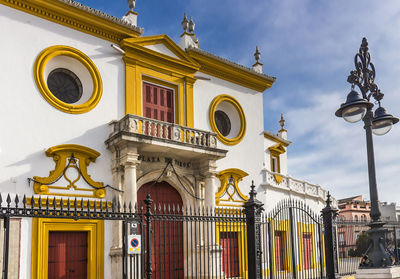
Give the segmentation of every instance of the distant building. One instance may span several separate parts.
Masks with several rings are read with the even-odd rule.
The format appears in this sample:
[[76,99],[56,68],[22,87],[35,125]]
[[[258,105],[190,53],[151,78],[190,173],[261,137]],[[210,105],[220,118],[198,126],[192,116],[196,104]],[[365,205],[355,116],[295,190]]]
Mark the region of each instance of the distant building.
[[369,214],[371,205],[370,202],[362,200],[362,195],[358,195],[360,196],[355,196],[338,200],[339,215],[338,217],[340,221],[345,222],[350,224],[338,227],[339,253],[340,257],[345,257],[350,256],[349,252],[356,249],[356,242],[360,234],[368,230],[370,228],[365,225],[369,220]]
[[370,207],[371,206],[370,202],[365,201],[362,199],[362,195],[358,195],[360,196],[356,196],[338,200],[339,213],[339,217],[341,220],[362,221],[364,222],[369,221],[369,217]]

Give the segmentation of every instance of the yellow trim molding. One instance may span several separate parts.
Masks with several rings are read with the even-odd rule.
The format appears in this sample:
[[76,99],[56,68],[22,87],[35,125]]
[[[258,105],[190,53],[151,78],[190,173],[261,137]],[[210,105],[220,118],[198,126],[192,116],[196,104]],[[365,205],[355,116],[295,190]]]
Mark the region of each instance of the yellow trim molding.
[[201,65],[200,71],[205,73],[228,81],[242,86],[259,92],[263,92],[267,89],[270,88],[275,81],[275,78],[274,78],[254,72],[246,68],[233,63],[226,60],[199,50],[190,48],[187,51],[188,55]]
[[273,264],[272,263],[273,268],[272,269],[274,274],[279,274],[280,271],[276,269],[276,251],[275,236],[275,232],[283,232],[283,240],[282,238],[283,252],[283,264],[286,271],[290,272],[293,270],[293,266],[291,260],[290,262],[291,257],[290,240],[291,239],[290,232],[290,220],[270,220],[271,224],[272,247],[273,251],[274,251],[272,260]]
[[238,250],[239,266],[239,270],[240,278],[247,278],[248,274],[246,273],[248,272],[246,268],[247,266],[247,257],[242,257],[241,255],[247,255],[247,236],[246,223],[242,222],[233,224],[229,222],[220,222],[216,224],[216,241],[219,246],[220,244],[220,232],[237,232],[238,236]]
[[[217,132],[217,137],[220,141],[226,145],[235,145],[239,143],[243,138],[245,134],[246,128],[246,120],[244,112],[240,104],[236,99],[231,96],[225,94],[221,94],[223,95],[216,96],[213,100],[210,105],[209,112],[209,119],[211,128],[216,134]],[[218,106],[221,102],[228,102],[234,106],[238,113],[240,120],[240,129],[238,135],[234,138],[230,139],[223,136],[218,129],[216,125],[215,118],[215,112]]]
[[[34,67],[34,76],[36,84],[40,92],[47,102],[48,102],[54,107],[64,112],[75,114],[86,113],[95,107],[101,99],[102,93],[102,82],[100,74],[97,68],[90,58],[80,51],[72,47],[60,45],[56,45],[47,48],[40,53],[36,60]],[[90,98],[85,103],[76,105],[63,102],[53,95],[47,85],[45,74],[45,69],[48,62],[56,56],[67,56],[77,60],[86,67],[90,74],[93,82],[93,91]]]
[[291,143],[291,142],[280,137],[276,135],[266,131],[264,131],[264,136],[265,138],[275,142],[278,144],[282,144],[285,147],[289,146]]
[[[215,194],[216,206],[242,206],[248,200],[248,196],[244,195],[240,190],[238,185],[241,180],[249,174],[239,169],[231,168],[232,169],[227,169],[220,172],[217,175],[220,181],[220,186],[217,193]],[[236,198],[239,197],[239,199]]]
[[[60,145],[49,148],[46,152],[46,156],[53,157],[54,162],[56,163],[55,169],[50,172],[48,177],[42,177],[34,176],[34,190],[36,194],[49,195],[81,197],[88,197],[103,198],[106,194],[103,183],[94,181],[87,172],[87,167],[91,162],[95,162],[100,153],[87,147],[73,144],[63,144],[65,145]],[[62,176],[69,184],[65,186],[48,185],[58,180]],[[82,178],[92,189],[78,187],[76,183]],[[70,168],[75,170],[77,172],[77,176],[74,180],[68,177],[67,172]],[[62,192],[62,190],[67,191],[71,189],[74,189],[74,194]],[[51,190],[59,190],[53,193]]]
[[[166,35],[144,37],[126,39],[121,42],[121,46],[125,51],[124,59],[126,67],[125,90],[125,113],[143,116],[143,104],[142,100],[143,94],[143,81],[148,81],[171,88],[175,90],[175,123],[181,125],[194,128],[193,89],[193,85],[196,80],[194,77],[195,72],[199,69],[199,65],[183,51]],[[162,44],[179,58],[172,57],[150,49],[146,47],[147,45]]]
[[46,218],[33,218],[32,225],[32,251],[31,274],[31,279],[43,279],[48,278],[48,258],[49,232],[54,231],[77,231],[88,232],[88,269],[87,278],[92,279],[104,278],[104,220],[77,220]]
[[[106,210],[106,206],[109,209],[113,208],[112,207],[112,202],[110,201],[104,201],[88,200],[76,199],[76,207],[79,208],[87,208],[89,203],[91,209],[93,209],[96,204],[96,206],[97,210],[98,209]],[[41,206],[45,208],[47,204],[47,200],[49,200],[49,208],[61,208],[61,198],[56,198],[55,201],[55,207],[54,204],[54,197],[41,197]],[[63,208],[68,208],[68,202],[71,209],[75,207],[75,199],[63,199],[62,204]],[[34,202],[33,206],[39,206],[39,198],[34,196],[33,201]],[[32,204],[32,200],[31,196],[26,198],[27,202],[26,205],[31,206]]]
[[298,229],[299,249],[299,270],[305,270],[304,264],[303,261],[303,248],[304,250],[303,243],[303,233],[310,233],[312,238],[312,265],[311,269],[316,268],[317,268],[316,253],[316,246],[315,235],[316,237],[315,230],[315,224],[307,224],[298,222]]
[[[37,0],[0,0],[0,3],[7,6],[59,24],[94,36],[106,40],[117,43],[125,38],[132,37],[137,37],[141,35],[142,30],[138,28],[134,30],[122,24],[116,23],[121,20],[105,14],[102,16],[97,15],[89,11],[93,9],[77,4],[78,8],[61,1]],[[84,11],[85,7],[88,11]]]

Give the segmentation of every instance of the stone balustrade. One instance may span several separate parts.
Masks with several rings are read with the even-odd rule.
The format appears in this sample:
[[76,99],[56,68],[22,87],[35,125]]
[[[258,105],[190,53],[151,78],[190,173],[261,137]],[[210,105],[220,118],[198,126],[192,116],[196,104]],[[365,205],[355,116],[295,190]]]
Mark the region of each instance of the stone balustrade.
[[[271,186],[277,188],[305,195],[312,197],[320,198],[320,199],[325,201],[327,198],[328,191],[324,189],[318,185],[312,184],[308,182],[293,178],[289,176],[283,175],[279,173],[272,172],[264,168],[262,172],[263,176],[263,185]],[[333,205],[337,208],[337,201],[333,199]],[[279,184],[276,177],[282,178]]]
[[215,133],[191,128],[175,124],[152,119],[134,115],[127,115],[118,121],[113,121],[109,124],[110,128],[110,137],[119,132],[125,132],[167,141],[188,144],[195,147],[200,147],[217,148],[217,137]]

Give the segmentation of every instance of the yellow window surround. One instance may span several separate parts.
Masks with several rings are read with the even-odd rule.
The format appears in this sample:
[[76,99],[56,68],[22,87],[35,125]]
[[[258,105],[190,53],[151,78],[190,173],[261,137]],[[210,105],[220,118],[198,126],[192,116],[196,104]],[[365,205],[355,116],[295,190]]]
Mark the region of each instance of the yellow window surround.
[[[103,88],[101,76],[96,66],[91,59],[82,52],[72,47],[61,45],[54,45],[56,46],[51,46],[43,50],[38,56],[35,62],[34,69],[34,78],[39,91],[47,102],[59,110],[67,113],[76,114],[86,113],[94,108],[99,102],[101,98]],[[69,104],[62,101],[55,97],[48,87],[45,74],[45,70],[49,61],[58,56],[65,56],[70,57],[80,62],[89,72],[93,83],[93,90],[89,98],[85,103],[79,104]]]
[[49,233],[52,231],[77,231],[88,232],[88,271],[87,278],[92,279],[104,278],[104,220],[79,220],[48,218],[33,218],[32,225],[32,251],[31,274],[31,279],[43,279],[48,278],[48,259]]
[[[73,144],[65,144],[52,147],[46,150],[46,156],[52,157],[56,164],[55,169],[51,171],[48,177],[43,177],[33,176],[35,194],[81,197],[90,197],[101,198],[105,197],[104,183],[94,181],[87,172],[87,167],[91,162],[95,162],[100,153],[87,147]],[[52,185],[62,176],[68,184],[64,186]],[[87,183],[90,188],[77,187],[76,183],[83,180]],[[75,170],[76,176],[75,178],[69,177],[67,171],[68,169]],[[67,192],[72,189],[74,193]]]
[[[125,52],[124,60],[126,68],[125,93],[125,113],[143,116],[143,91],[143,81],[148,81],[166,87],[174,89],[175,99],[175,123],[184,126],[194,128],[193,85],[196,80],[193,74],[199,69],[199,65],[193,60],[178,46],[166,35],[146,37],[125,39],[120,43]],[[147,48],[147,45],[161,44],[168,48],[177,58],[169,56]]]
[[279,143],[275,145],[268,148],[270,153],[270,162],[271,170],[272,172],[276,172],[275,174],[273,174],[276,181],[279,185],[282,182],[283,178],[281,175],[277,174],[276,173],[280,173],[281,172],[280,165],[280,155],[286,152],[286,151],[282,143]]
[[[245,135],[247,125],[245,115],[242,107],[236,99],[231,96],[224,94],[215,97],[211,103],[209,109],[209,120],[212,131],[216,133],[218,140],[227,145],[235,145],[241,142]],[[228,138],[222,135],[220,131],[218,130],[215,119],[215,113],[219,104],[223,102],[227,102],[234,106],[237,112],[240,119],[240,129],[238,133],[235,138]]]
[[239,169],[231,168],[232,169],[227,169],[220,172],[217,175],[220,181],[220,186],[217,193],[215,194],[216,204],[218,206],[236,206],[241,207],[248,200],[248,196],[244,195],[240,190],[238,185],[241,180],[249,174]]

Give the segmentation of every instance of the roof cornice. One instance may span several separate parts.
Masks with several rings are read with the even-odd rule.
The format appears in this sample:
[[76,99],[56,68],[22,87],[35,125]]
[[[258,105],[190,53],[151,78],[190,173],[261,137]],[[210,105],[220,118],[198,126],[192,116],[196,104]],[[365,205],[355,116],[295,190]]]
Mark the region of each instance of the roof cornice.
[[263,133],[265,138],[269,139],[277,143],[281,144],[285,147],[289,146],[291,143],[291,142],[280,137],[279,136],[267,131],[264,131]]
[[201,65],[200,71],[205,73],[228,81],[254,90],[259,92],[263,92],[267,89],[271,87],[274,82],[275,82],[276,78],[260,73],[256,72],[253,70],[233,62],[202,50],[196,48],[190,47],[186,49],[187,53]]
[[118,43],[120,41],[125,38],[132,37],[138,37],[143,33],[143,29],[133,25],[123,20],[94,9],[74,1],[70,0],[0,0],[0,4],[2,4],[16,9],[42,18],[68,27],[109,41]]

